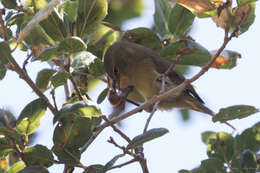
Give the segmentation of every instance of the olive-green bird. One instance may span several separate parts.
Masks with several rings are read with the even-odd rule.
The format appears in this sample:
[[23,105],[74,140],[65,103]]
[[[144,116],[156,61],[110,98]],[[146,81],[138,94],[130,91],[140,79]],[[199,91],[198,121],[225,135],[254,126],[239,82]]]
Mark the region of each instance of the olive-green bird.
[[[125,41],[119,41],[110,46],[107,51],[104,58],[104,66],[105,70],[109,77],[117,88],[125,88],[129,86],[134,86],[134,91],[129,94],[127,98],[136,102],[142,102],[151,98],[155,95],[159,94],[162,84],[162,75],[169,69],[170,63],[165,59],[152,50],[141,45]],[[158,108],[161,109],[166,110],[174,108],[180,108],[189,109],[205,113],[210,115],[215,116],[215,113],[205,106],[203,101],[198,95],[192,86],[193,85],[188,85],[186,89],[181,92],[172,95],[166,99],[160,101]],[[167,75],[165,81],[165,91],[175,87],[182,83],[185,79],[183,76],[172,69]]]

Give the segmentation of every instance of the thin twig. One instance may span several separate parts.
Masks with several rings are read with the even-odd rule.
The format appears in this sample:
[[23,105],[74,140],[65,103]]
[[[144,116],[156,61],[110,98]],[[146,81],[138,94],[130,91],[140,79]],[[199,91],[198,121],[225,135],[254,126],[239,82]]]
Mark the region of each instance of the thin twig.
[[131,159],[133,160],[130,160],[126,162],[112,167],[107,170],[110,170],[123,167],[124,166],[128,165],[137,161],[136,159]]
[[87,172],[87,167],[82,164],[79,159],[75,156],[69,151],[65,148],[64,147],[64,151],[68,154],[77,162],[78,162],[79,166],[84,169],[85,172]]
[[[115,132],[116,132],[124,139],[129,143],[131,140],[130,138],[119,129],[113,124],[111,126]],[[106,116],[101,116],[101,118],[107,122],[109,122],[109,121]]]
[[27,72],[26,68],[26,64],[27,65],[29,60],[33,54],[33,50],[32,53],[28,55],[24,62],[23,63],[23,68],[22,69],[26,72]]
[[118,145],[112,137],[110,137],[108,141],[108,142],[112,144],[116,147],[123,151],[124,154],[127,154],[135,158],[137,157],[137,155],[133,153],[128,150],[123,146]]
[[13,131],[14,130],[10,123],[7,115],[5,110],[3,108],[2,110],[3,114],[5,123],[6,123],[7,128]]
[[51,93],[53,101],[54,106],[57,111],[58,111],[58,109],[56,101],[55,93],[55,89],[54,87],[51,91]]

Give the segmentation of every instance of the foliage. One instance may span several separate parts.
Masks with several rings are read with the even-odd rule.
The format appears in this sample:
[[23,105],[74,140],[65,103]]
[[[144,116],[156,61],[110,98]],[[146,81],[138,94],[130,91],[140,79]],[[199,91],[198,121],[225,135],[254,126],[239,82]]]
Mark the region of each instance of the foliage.
[[[108,47],[118,40],[125,40],[137,43],[154,50],[171,63],[177,61],[176,69],[185,72],[189,66],[201,66],[206,72],[207,68],[230,69],[235,68],[237,59],[241,57],[238,52],[224,49],[208,50],[187,35],[196,17],[201,18],[212,18],[216,25],[222,28],[231,37],[225,37],[224,46],[234,37],[246,33],[255,20],[255,0],[237,0],[235,7],[231,1],[195,0],[178,0],[177,4],[167,0],[154,0],[155,4],[154,25],[153,29],[147,28],[137,28],[127,31],[120,31],[121,24],[128,19],[139,16],[143,10],[143,0],[115,0],[111,1],[103,0],[26,0],[24,4],[17,0],[1,0],[1,4],[4,8],[0,10],[0,80],[5,79],[7,70],[15,71],[32,89],[39,97],[26,105],[17,118],[8,111],[0,108],[0,168],[0,172],[15,173],[48,172],[48,167],[54,164],[64,164],[67,172],[73,171],[73,167],[81,167],[85,172],[102,173],[135,162],[140,162],[143,172],[148,173],[148,168],[142,150],[143,144],[162,136],[168,132],[166,128],[145,129],[143,133],[131,139],[112,124],[120,122],[114,119],[110,122],[102,113],[97,104],[91,100],[87,94],[91,84],[98,80],[104,80],[103,57]],[[256,154],[260,149],[260,124],[258,123],[235,136],[224,132],[217,132],[207,131],[202,134],[202,139],[207,148],[208,159],[202,161],[200,166],[192,170],[180,170],[180,173],[206,172],[237,173],[254,172],[259,171],[259,159]],[[86,166],[80,159],[82,154],[92,143],[100,132],[109,125],[129,143],[125,146],[120,146],[111,137],[109,141],[124,153],[117,155],[104,165],[97,164]],[[35,133],[48,107],[54,116],[53,120],[55,127],[53,134],[53,145],[51,149],[39,144],[29,147],[29,136]],[[212,120],[224,123],[229,120],[241,119],[260,111],[252,105],[235,105],[226,108],[222,108]],[[35,83],[26,72],[26,65],[31,58],[30,64],[36,61],[48,62],[51,67],[37,71],[37,77]],[[73,84],[73,90],[65,92],[66,98],[62,107],[57,107],[55,100],[55,89],[62,86],[67,89],[69,84]],[[12,55],[17,51],[24,51],[29,52],[22,69],[17,62],[18,57]],[[114,96],[110,89],[106,87],[100,94],[97,101],[99,105],[107,95]],[[116,161],[128,154],[132,159],[127,164],[115,166]],[[51,89],[53,103],[42,93]],[[181,110],[184,120],[188,118],[190,113],[186,110]],[[14,158],[12,162],[7,163],[6,158]],[[100,125],[103,118],[104,123]]]

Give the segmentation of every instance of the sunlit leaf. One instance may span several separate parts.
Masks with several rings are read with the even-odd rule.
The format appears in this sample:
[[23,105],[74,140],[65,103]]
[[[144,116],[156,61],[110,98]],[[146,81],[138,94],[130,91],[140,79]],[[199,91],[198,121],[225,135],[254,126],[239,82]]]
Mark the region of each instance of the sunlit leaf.
[[58,47],[58,51],[65,53],[74,53],[86,50],[87,46],[81,38],[74,36],[70,37],[69,37],[65,39],[60,43]]
[[10,167],[6,173],[17,173],[26,167],[25,163],[23,161],[19,161],[17,162]]
[[41,117],[45,114],[47,107],[46,101],[42,99],[37,99],[28,104],[26,106],[22,111],[17,120],[17,124],[16,127],[17,131],[21,133],[22,134],[28,135],[33,133],[39,126]]
[[203,132],[201,136],[203,143],[208,144],[209,144],[209,142],[211,138],[216,139],[216,134],[218,133],[210,131],[205,131],[207,132]]
[[37,11],[45,7],[48,3],[48,1],[46,0],[26,0],[25,3],[26,6],[28,7],[32,6],[33,7],[35,11]]
[[78,52],[72,55],[72,62],[71,67],[74,69],[81,69],[88,68],[92,62],[93,64],[94,62],[97,57],[91,53],[86,51],[80,51],[82,52]]
[[36,80],[36,86],[43,92],[47,90],[50,86],[51,83],[50,80],[53,75],[56,71],[51,69],[45,69],[41,70],[40,72],[38,72]]
[[240,6],[245,5],[245,4],[255,2],[259,0],[236,0],[236,1],[239,7]]
[[150,130],[149,130],[143,134],[137,136],[133,138],[129,144],[127,146],[128,149],[133,149],[140,145],[141,145],[149,141],[162,136],[167,133],[168,133],[168,130],[164,128],[155,128]]
[[64,11],[69,17],[71,22],[75,22],[77,18],[78,6],[78,1],[74,1],[69,0],[65,1],[61,6],[60,4],[59,9],[65,10]]
[[216,114],[216,116],[214,116],[212,120],[215,122],[219,121],[223,123],[224,122],[230,120],[237,119],[241,119],[249,116],[255,113],[259,112],[260,111],[256,108],[252,106],[246,105],[234,105],[236,106],[232,106],[225,108],[220,109],[219,113]]

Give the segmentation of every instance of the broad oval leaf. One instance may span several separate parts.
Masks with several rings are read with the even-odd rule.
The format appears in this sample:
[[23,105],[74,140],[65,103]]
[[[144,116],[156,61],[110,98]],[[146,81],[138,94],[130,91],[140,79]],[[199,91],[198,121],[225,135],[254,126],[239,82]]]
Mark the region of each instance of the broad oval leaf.
[[26,167],[25,163],[23,161],[19,161],[17,162],[10,167],[6,173],[17,173]]
[[16,0],[1,0],[1,2],[5,8],[11,9],[15,9],[17,6]]
[[74,53],[72,56],[72,62],[71,67],[76,70],[79,69],[83,69],[90,66],[91,63],[95,63],[94,62],[97,57],[91,53],[86,51],[82,51],[80,52]]
[[64,148],[63,146],[55,145],[54,146],[52,149],[52,150],[58,158],[60,162],[61,161],[67,164],[72,165],[77,165],[79,160],[80,160],[81,156],[81,154],[79,150],[80,149],[70,148]]
[[173,34],[175,40],[179,39],[185,36],[188,31],[193,23],[195,16],[188,10],[182,6],[178,4],[176,4],[171,10],[169,17],[168,24],[169,31]]
[[216,139],[216,137],[217,133],[215,132],[209,131],[205,131],[207,132],[203,132],[201,136],[203,143],[208,144],[209,144],[209,142],[211,138]]
[[4,65],[10,62],[8,61],[12,58],[13,58],[11,54],[11,50],[8,42],[0,42],[0,64]]
[[119,158],[124,156],[124,154],[121,154],[117,155],[111,159],[108,163],[105,163],[107,164],[103,167],[102,168],[100,172],[100,173],[104,173],[108,171],[109,169],[110,168],[114,165]]
[[76,22],[77,26],[77,35],[79,35],[81,37],[92,34],[96,30],[98,26],[105,17],[107,14],[108,3],[107,0],[78,0],[78,17]]
[[97,99],[97,102],[98,104],[102,103],[105,99],[108,93],[109,89],[110,88],[105,88],[99,95]]
[[137,136],[133,138],[129,144],[127,145],[127,149],[133,149],[149,141],[164,135],[165,134],[169,132],[167,129],[163,128],[155,128],[150,130],[149,130],[143,134]]
[[[229,50],[226,50],[222,51],[220,55],[216,59],[212,66],[212,67],[217,68],[227,69],[231,69],[236,66],[237,59],[240,58],[241,58],[241,54],[237,52]],[[217,51],[211,51],[211,55],[214,56]]]
[[41,117],[45,114],[47,107],[46,101],[42,99],[37,99],[28,104],[26,106],[22,111],[17,120],[16,130],[20,133],[23,134],[28,135],[33,133],[39,126]]
[[36,80],[36,86],[43,92],[47,90],[50,86],[51,83],[50,80],[53,75],[56,71],[51,69],[45,69],[41,70],[40,72],[38,72]]
[[54,58],[57,58],[62,55],[62,52],[58,51],[58,47],[56,46],[52,46],[54,47],[47,48],[43,50],[39,53],[39,56],[35,59],[37,60],[44,61],[48,61]]
[[69,77],[70,76],[68,72],[58,72],[52,76],[51,77],[50,79],[51,83],[54,87],[55,88],[60,87],[58,86],[64,85],[67,81]]
[[211,158],[201,161],[201,168],[205,170],[206,173],[211,173],[215,172],[222,173],[226,173],[226,167],[224,166],[224,162],[218,159],[214,158]]
[[242,172],[249,173],[254,173],[256,171],[257,165],[257,161],[255,153],[254,154],[251,150],[247,149],[245,150],[244,150],[240,158],[240,165]]
[[4,157],[8,155],[8,154],[14,150],[11,141],[6,138],[0,138],[0,157]]
[[172,60],[176,58],[178,54],[182,55],[178,63],[178,64],[185,65],[189,65],[202,66],[210,60],[211,56],[207,49],[206,49],[199,44],[193,41],[189,40],[184,40],[186,41],[181,41],[169,44],[169,45],[161,50],[160,55],[165,58],[171,62],[172,62]]
[[213,122],[215,122],[220,121],[221,123],[225,122],[229,120],[237,119],[241,119],[249,116],[255,113],[259,112],[260,111],[256,108],[252,106],[246,105],[234,105],[236,106],[232,106],[225,108],[220,109],[219,113],[218,113],[212,118]]
[[75,22],[77,18],[78,8],[78,1],[74,1],[68,0],[64,2],[59,6],[59,9],[61,9],[68,15],[71,22]]
[[62,52],[63,53],[68,53],[66,54],[74,53],[86,50],[87,46],[81,38],[74,36],[70,36],[72,37],[69,37],[60,42],[60,43],[58,47],[58,51]]
[[49,173],[47,169],[45,167],[39,166],[31,166],[30,167],[26,167],[22,170],[18,172],[20,173]]
[[50,167],[53,163],[54,158],[51,151],[46,147],[42,145],[36,145],[32,147],[26,147],[23,152],[24,154],[24,158],[26,162],[29,166],[37,165],[38,166]]
[[162,48],[163,46],[163,45],[161,41],[157,35],[153,30],[146,28],[145,28],[142,27],[126,31],[123,37],[123,40],[125,40],[139,44],[143,45],[144,46],[152,49],[156,51],[157,50]]
[[0,80],[4,79],[5,76],[7,71],[6,67],[2,64],[0,64]]

